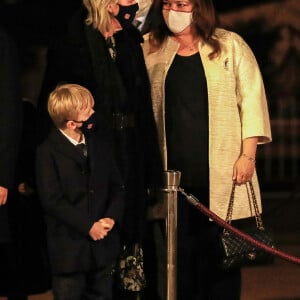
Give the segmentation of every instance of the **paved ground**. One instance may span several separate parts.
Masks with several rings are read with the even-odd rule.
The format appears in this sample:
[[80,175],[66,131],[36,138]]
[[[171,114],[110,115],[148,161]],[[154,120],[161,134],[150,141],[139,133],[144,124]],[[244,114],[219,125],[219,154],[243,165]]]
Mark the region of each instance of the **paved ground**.
[[[274,264],[270,266],[249,268],[243,269],[242,294],[241,300],[300,300],[300,266],[289,262],[280,258],[275,258]],[[286,193],[280,192],[263,194],[263,202],[265,214],[264,219],[266,226],[273,229],[274,233],[274,237],[277,242],[277,248],[289,254],[300,257],[300,220],[299,215],[300,209],[300,205],[298,189]]]
[[[298,265],[292,264],[284,260],[275,258],[275,262],[272,266],[264,267],[245,268],[243,271],[242,292],[241,300],[292,300],[300,299],[300,266]],[[300,243],[297,245],[286,245],[279,247],[283,250],[294,255],[300,256]]]

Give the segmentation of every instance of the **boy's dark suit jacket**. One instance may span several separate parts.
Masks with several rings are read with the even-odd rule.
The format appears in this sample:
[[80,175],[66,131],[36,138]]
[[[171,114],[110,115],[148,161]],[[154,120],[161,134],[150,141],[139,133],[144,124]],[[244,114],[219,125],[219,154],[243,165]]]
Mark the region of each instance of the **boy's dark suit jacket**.
[[[66,138],[59,130],[54,129],[45,142],[38,147],[37,154],[37,187],[46,217],[49,254],[53,274],[61,273],[83,271],[112,264],[120,251],[119,225],[122,217],[124,204],[124,187],[112,155],[112,151],[108,143],[103,139],[88,137],[88,161]],[[93,223],[103,217],[113,218],[116,222],[114,227],[104,239],[99,241],[93,241],[89,235]]]

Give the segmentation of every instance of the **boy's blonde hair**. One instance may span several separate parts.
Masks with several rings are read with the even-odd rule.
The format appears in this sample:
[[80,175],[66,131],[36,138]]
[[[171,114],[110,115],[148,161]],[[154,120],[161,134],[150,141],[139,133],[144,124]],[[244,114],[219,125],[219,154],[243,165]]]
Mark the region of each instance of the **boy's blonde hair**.
[[56,87],[50,94],[48,100],[48,111],[50,116],[54,123],[58,128],[62,129],[66,127],[66,122],[70,120],[77,120],[79,112],[87,108],[88,106],[93,107],[94,105],[94,100],[92,95],[89,90],[82,86],[77,84],[64,84]]
[[88,12],[88,15],[85,21],[87,25],[92,25],[95,29],[99,30],[102,34],[111,30],[111,19],[110,14],[108,11],[108,6],[111,4],[116,4],[118,0],[83,0],[83,3],[86,8]]

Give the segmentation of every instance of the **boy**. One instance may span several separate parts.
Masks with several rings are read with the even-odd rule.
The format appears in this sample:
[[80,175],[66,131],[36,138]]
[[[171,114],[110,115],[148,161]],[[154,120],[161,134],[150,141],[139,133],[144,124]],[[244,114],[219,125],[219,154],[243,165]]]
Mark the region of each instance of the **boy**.
[[[120,237],[118,225],[120,223],[123,212],[124,200],[124,187],[113,157],[113,152],[105,139],[91,132],[95,129],[94,114],[94,101],[90,92],[85,88],[76,84],[64,84],[54,89],[48,98],[48,111],[55,127],[43,144],[38,147],[37,154],[37,186],[40,198],[45,212],[47,227],[48,251],[53,276],[52,287],[55,299],[63,300],[98,299],[112,300],[112,291],[113,281],[111,273],[113,265],[120,251]],[[83,145],[84,151],[77,148],[79,144]]]

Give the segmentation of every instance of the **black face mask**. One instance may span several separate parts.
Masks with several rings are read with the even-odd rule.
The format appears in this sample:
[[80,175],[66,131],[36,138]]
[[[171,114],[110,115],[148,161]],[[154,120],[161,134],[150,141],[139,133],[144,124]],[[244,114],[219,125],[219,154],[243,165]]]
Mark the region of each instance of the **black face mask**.
[[119,22],[121,25],[123,29],[129,28],[131,26],[134,19],[139,8],[138,3],[135,4],[127,6],[125,6],[118,4],[119,6],[119,12],[116,18]]
[[94,112],[87,120],[83,121],[81,121],[82,125],[79,129],[85,134],[95,131],[96,125],[96,115]]

